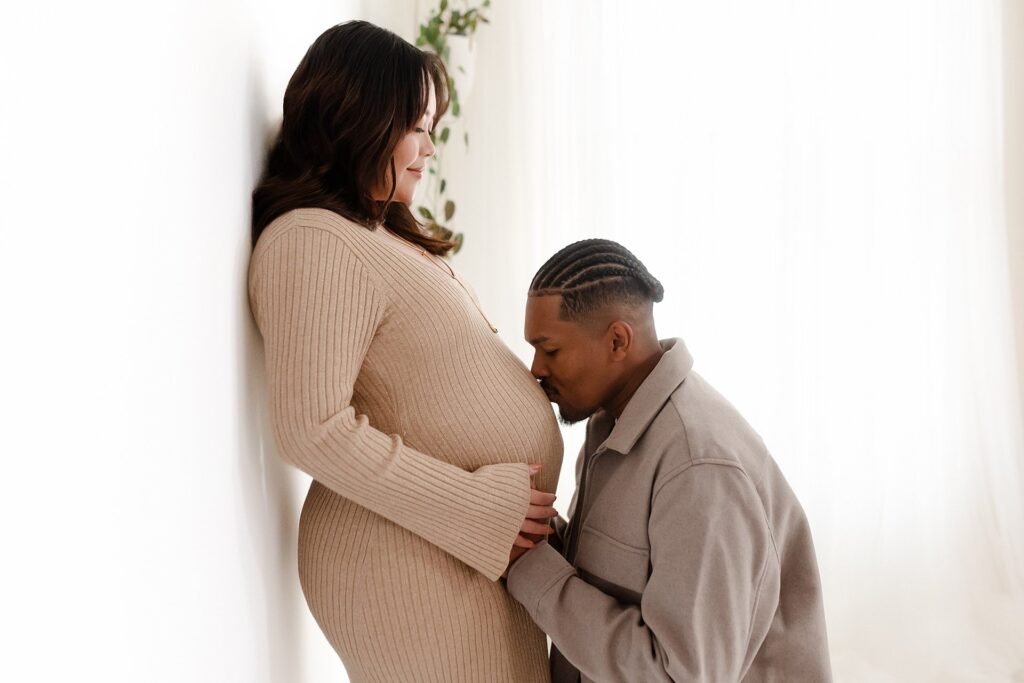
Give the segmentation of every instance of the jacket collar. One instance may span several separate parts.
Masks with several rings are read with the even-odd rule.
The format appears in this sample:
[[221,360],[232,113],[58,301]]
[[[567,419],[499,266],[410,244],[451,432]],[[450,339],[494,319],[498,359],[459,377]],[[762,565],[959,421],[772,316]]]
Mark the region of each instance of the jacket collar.
[[[693,359],[682,339],[675,338],[659,341],[665,353],[631,398],[607,438],[595,451],[612,450],[626,455],[636,444],[673,393],[685,380],[693,366]],[[602,409],[592,417],[593,434],[605,433],[614,418]]]

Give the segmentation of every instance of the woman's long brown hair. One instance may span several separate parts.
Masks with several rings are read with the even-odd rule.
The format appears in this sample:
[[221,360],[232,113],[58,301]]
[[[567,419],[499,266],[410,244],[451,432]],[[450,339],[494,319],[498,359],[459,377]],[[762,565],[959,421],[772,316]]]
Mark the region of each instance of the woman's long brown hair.
[[[427,111],[430,82],[435,86],[436,106],[435,125],[448,108],[448,77],[440,58],[415,47],[389,31],[363,21],[352,21],[329,28],[312,44],[292,76],[285,91],[282,126],[269,152],[265,171],[252,196],[252,236],[254,245],[263,229],[282,214],[297,208],[326,208],[371,228],[380,224],[434,254],[445,255],[455,243],[426,235],[407,205],[393,200],[398,175],[391,158],[395,147]],[[388,201],[372,198],[373,187],[391,187]]]

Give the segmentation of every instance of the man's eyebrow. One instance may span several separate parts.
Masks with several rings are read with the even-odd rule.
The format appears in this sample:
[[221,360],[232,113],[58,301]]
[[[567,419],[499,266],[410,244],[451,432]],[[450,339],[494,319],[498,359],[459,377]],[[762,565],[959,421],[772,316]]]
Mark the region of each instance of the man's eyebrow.
[[548,341],[550,339],[547,337],[539,337],[528,341],[528,343],[534,346],[541,343]]

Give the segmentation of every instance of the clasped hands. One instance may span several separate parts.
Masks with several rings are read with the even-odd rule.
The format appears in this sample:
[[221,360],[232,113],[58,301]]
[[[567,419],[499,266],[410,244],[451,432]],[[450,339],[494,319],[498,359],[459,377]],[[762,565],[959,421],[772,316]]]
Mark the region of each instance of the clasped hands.
[[550,493],[534,488],[534,477],[540,469],[542,465],[530,465],[530,474],[531,489],[530,502],[525,519],[511,549],[509,562],[501,578],[507,578],[508,572],[511,567],[521,556],[534,547],[554,531],[549,522],[550,518],[555,517],[558,513],[552,505],[556,498],[555,494]]

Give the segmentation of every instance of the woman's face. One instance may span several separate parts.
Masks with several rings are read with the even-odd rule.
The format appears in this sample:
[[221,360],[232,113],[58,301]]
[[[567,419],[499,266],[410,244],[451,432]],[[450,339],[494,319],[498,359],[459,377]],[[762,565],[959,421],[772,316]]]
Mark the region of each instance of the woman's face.
[[[396,176],[396,186],[393,201],[409,204],[413,201],[419,183],[426,172],[427,159],[434,154],[435,148],[430,138],[435,111],[435,90],[431,82],[428,100],[428,106],[423,116],[414,126],[412,130],[408,131],[395,148],[392,158]],[[390,172],[385,182],[385,188],[376,199],[386,200],[390,189]]]

